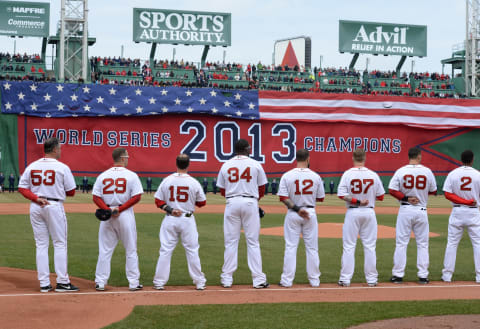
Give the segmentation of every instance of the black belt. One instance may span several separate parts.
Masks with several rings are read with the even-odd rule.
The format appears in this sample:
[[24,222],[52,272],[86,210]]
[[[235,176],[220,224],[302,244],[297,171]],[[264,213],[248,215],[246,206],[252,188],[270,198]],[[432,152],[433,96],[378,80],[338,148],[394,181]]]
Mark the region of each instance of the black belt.
[[118,207],[122,206],[122,204],[114,206],[115,205],[109,205],[107,204],[108,207]]
[[315,206],[307,205],[305,206],[301,206],[304,207],[311,208],[315,208]]
[[409,203],[405,202],[401,202],[401,205],[412,205]]
[[228,199],[236,197],[251,198],[255,198],[257,197],[246,195],[233,195],[235,196],[230,196],[225,198]]
[[58,202],[62,200],[60,200],[55,198],[50,198],[42,196],[39,196],[39,198],[41,198],[45,199],[49,201],[54,201]]
[[456,204],[452,206],[455,207],[459,207],[474,208],[478,208],[478,206],[469,206]]
[[193,216],[193,212],[188,212],[190,213],[185,213],[184,215],[185,217],[189,217]]
[[373,209],[373,207],[365,207],[353,206],[349,206],[349,208],[369,208]]

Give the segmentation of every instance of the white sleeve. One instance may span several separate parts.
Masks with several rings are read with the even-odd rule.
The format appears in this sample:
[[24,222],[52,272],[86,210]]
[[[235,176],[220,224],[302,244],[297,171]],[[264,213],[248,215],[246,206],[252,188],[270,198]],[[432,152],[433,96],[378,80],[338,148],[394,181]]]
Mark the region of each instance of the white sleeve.
[[72,173],[69,167],[67,166],[65,166],[64,173],[64,187],[65,191],[70,191],[76,189],[76,184]]
[[22,175],[20,179],[18,187],[21,188],[30,189],[30,167],[28,166]]
[[443,191],[446,192],[453,193],[452,178],[452,173],[453,172],[449,173],[444,183],[443,187]]
[[380,196],[385,194],[385,189],[384,191],[383,183],[377,173],[376,175],[377,185],[376,192],[376,196]]
[[397,170],[391,179],[389,183],[388,188],[391,189],[398,191],[400,191],[400,184],[398,170]]
[[96,196],[101,197],[103,196],[102,189],[102,184],[101,180],[102,176],[103,175],[98,176],[95,182],[92,190],[92,194]]
[[284,174],[281,178],[279,185],[279,189],[277,195],[287,197],[289,196],[288,191],[286,179]]
[[143,194],[143,188],[140,180],[137,174],[132,172],[132,176],[131,181],[132,181],[131,192],[131,197],[141,194]]
[[218,175],[217,180],[216,186],[219,188],[225,188],[225,184],[223,174],[223,167],[224,169],[223,165],[220,170]]
[[437,186],[435,177],[432,171],[429,168],[429,179],[430,181],[429,192],[432,192],[437,191]]
[[266,175],[262,166],[258,163],[258,175],[257,182],[258,186],[262,186],[267,184],[268,181]]
[[316,195],[316,199],[320,199],[325,197],[324,185],[323,181],[319,175],[319,184]]
[[194,179],[195,181],[194,187],[196,190],[196,198],[195,202],[200,201],[200,202],[205,201],[206,201],[206,197],[202,187],[198,181]]
[[156,192],[154,196],[155,199],[158,199],[166,202],[167,200],[167,196],[166,198],[163,192],[163,187],[168,179],[169,178],[165,178],[160,184],[158,187]]
[[337,188],[337,196],[345,196],[349,195],[349,192],[346,180],[347,180],[346,177],[345,173],[344,173],[341,178],[341,179]]

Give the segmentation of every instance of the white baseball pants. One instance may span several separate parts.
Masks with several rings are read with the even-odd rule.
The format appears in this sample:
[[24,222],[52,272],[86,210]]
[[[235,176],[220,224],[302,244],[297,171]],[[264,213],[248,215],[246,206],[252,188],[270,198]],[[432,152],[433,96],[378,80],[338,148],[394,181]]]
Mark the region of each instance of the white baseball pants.
[[477,283],[480,283],[480,212],[478,208],[458,207],[453,207],[449,220],[448,231],[448,238],[444,261],[444,267],[442,271],[442,279],[445,281],[451,281],[455,267],[457,248],[465,229],[467,230],[473,247],[473,251],[475,270],[476,275],[475,279]]
[[417,264],[418,272],[417,274],[419,278],[427,278],[429,273],[428,271],[429,263],[429,253],[428,249],[429,245],[429,226],[427,212],[425,208],[408,205],[401,205],[399,211],[396,226],[396,246],[394,254],[394,265],[392,271],[392,275],[403,278],[404,277],[407,257],[407,247],[410,239],[411,231],[414,233],[417,246]]
[[96,284],[103,285],[107,285],[111,270],[111,258],[119,240],[121,240],[125,249],[126,259],[126,265],[125,269],[130,288],[136,288],[139,284],[140,273],[139,268],[137,250],[137,238],[136,225],[133,210],[130,208],[121,213],[117,218],[111,218],[107,221],[101,221],[99,229],[99,255],[96,269],[95,280]]
[[206,281],[204,274],[201,269],[201,265],[199,255],[198,233],[196,223],[194,217],[177,217],[166,215],[161,225],[159,237],[161,245],[153,283],[157,286],[164,286],[168,281],[170,272],[171,256],[180,238],[185,251],[188,265],[189,274],[196,286],[204,285]]
[[295,276],[296,268],[296,260],[297,252],[300,236],[302,235],[304,240],[306,255],[306,270],[310,284],[315,287],[320,284],[319,258],[318,251],[318,225],[316,213],[314,208],[306,208],[310,215],[310,220],[305,220],[299,216],[296,212],[289,210],[285,218],[284,227],[285,249],[283,272],[281,276],[280,284],[288,287],[292,285]]
[[355,252],[357,237],[360,236],[364,249],[364,270],[367,283],[376,283],[378,280],[378,273],[376,267],[376,251],[377,229],[377,222],[374,210],[373,208],[349,208],[346,213],[345,220],[343,227],[343,250],[341,271],[339,280],[349,284],[354,273],[355,261]]
[[255,198],[235,197],[227,200],[224,217],[224,242],[225,246],[224,259],[224,264],[222,268],[221,281],[222,285],[231,285],[233,282],[233,274],[236,270],[238,265],[238,246],[241,230],[243,226],[247,245],[247,256],[249,268],[252,274],[253,286],[261,284],[267,281],[266,276],[262,271],[262,259],[259,241],[260,221],[258,209],[258,202]]
[[31,224],[33,229],[36,246],[36,259],[38,278],[41,287],[50,285],[49,257],[48,252],[50,235],[51,236],[54,248],[54,264],[57,277],[57,283],[62,283],[66,284],[70,282],[67,270],[67,220],[62,202],[50,201],[50,204],[42,208],[37,204],[32,202],[30,206],[30,216]]

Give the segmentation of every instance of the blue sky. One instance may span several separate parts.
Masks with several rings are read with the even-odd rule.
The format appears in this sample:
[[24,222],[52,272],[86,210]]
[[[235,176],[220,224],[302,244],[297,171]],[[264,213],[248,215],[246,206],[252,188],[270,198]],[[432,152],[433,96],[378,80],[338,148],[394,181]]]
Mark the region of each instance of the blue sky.
[[[149,8],[228,12],[232,14],[232,46],[227,48],[215,47],[210,50],[207,60],[221,61],[226,50],[226,62],[254,63],[260,62],[270,64],[275,40],[302,35],[312,37],[312,66],[319,66],[320,56],[323,56],[322,67],[346,67],[350,62],[352,55],[338,53],[338,20],[358,20],[378,22],[428,25],[427,58],[415,58],[414,72],[440,72],[442,68],[440,60],[450,57],[453,45],[463,42],[465,38],[465,0],[404,0],[400,1],[382,0],[338,0],[332,1],[314,0],[244,0],[240,1],[226,0],[182,0],[170,1],[132,0],[89,0],[89,35],[97,38],[97,43],[90,50],[90,55],[109,56],[119,56],[123,44],[125,57],[148,59],[151,45],[143,44],[135,44],[132,40],[132,8],[136,7]],[[172,58],[173,48],[176,52],[176,59],[200,62],[202,46],[158,45],[156,58]],[[389,70],[395,68],[400,58],[396,56],[389,57],[361,55],[355,68],[363,70],[366,65],[366,58],[370,58],[369,69]],[[40,39],[33,38],[25,38],[16,40],[17,51],[30,53],[37,52],[41,47]],[[39,2],[50,2],[50,33],[55,34],[60,15],[60,0],[50,1],[32,1]],[[0,35],[0,51],[13,52],[14,40]],[[403,67],[404,71],[410,71],[412,58],[408,58]],[[50,46],[46,55],[52,55]],[[445,71],[449,74],[450,68],[446,67]]]

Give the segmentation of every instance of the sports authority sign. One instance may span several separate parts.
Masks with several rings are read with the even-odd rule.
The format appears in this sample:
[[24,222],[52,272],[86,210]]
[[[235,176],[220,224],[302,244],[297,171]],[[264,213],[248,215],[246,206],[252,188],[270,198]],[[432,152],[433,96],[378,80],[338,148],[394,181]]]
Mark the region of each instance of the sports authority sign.
[[133,41],[138,42],[147,42],[176,44],[199,45],[227,46],[231,45],[231,13],[204,12],[200,12],[173,10],[133,8]]
[[427,54],[427,26],[384,23],[339,20],[339,52],[361,53],[408,56],[416,56],[425,57]]
[[0,1],[0,35],[19,36],[49,37],[49,21],[50,3],[34,2],[4,1]]
[[268,175],[278,176],[295,166],[295,154],[297,149],[306,147],[310,152],[312,168],[323,176],[338,176],[352,166],[352,151],[359,146],[367,150],[367,166],[385,176],[390,176],[401,166],[408,162],[408,148],[419,145],[424,150],[421,162],[430,167],[436,175],[444,176],[459,164],[457,159],[463,148],[471,148],[476,151],[475,146],[467,142],[476,143],[478,135],[475,130],[464,128],[434,130],[405,126],[358,124],[335,122],[278,122],[270,120],[253,121],[247,120],[231,120],[204,115],[166,115],[145,117],[100,117],[93,119],[88,117],[68,118],[46,118],[18,116],[19,153],[19,168],[22,173],[28,164],[42,156],[42,143],[47,138],[56,136],[62,144],[62,160],[69,165],[75,175],[97,175],[111,165],[111,152],[116,147],[126,147],[131,157],[129,167],[140,175],[163,176],[175,171],[175,155],[182,153],[189,154],[191,159],[190,172],[198,176],[215,176],[223,163],[233,156],[233,143],[239,138],[246,138],[253,147],[250,156],[262,163]]

